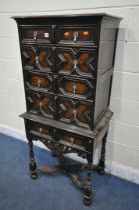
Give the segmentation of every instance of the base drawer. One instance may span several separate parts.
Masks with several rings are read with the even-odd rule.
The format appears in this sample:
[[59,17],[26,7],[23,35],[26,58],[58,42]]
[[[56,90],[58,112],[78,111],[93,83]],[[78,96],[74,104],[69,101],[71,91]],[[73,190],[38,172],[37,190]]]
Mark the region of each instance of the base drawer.
[[52,140],[53,138],[53,132],[54,132],[52,127],[36,122],[34,122],[30,120],[25,120],[25,125],[27,133],[29,133],[32,137],[43,138],[48,140]]
[[50,150],[56,151],[60,151],[64,153],[68,153],[76,151],[84,152],[86,153],[87,151],[88,139],[85,137],[78,135],[75,134],[71,132],[69,132],[54,128],[55,127],[48,126],[41,123],[36,122],[29,120],[25,120],[25,124],[27,135],[28,137],[28,135],[34,140],[39,140],[43,142]]
[[57,131],[57,141],[61,144],[65,146],[69,147],[69,151],[71,151],[73,148],[78,150],[85,151],[86,151],[87,145],[87,138],[83,137],[79,136],[81,135],[76,135],[72,133],[64,131],[58,130]]

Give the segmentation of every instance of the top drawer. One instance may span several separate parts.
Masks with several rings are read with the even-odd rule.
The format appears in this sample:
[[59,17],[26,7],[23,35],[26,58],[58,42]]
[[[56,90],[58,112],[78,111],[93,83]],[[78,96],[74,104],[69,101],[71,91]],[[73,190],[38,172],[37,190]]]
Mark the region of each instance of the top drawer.
[[21,26],[20,29],[20,39],[21,43],[31,42],[32,43],[38,43],[36,42],[43,43],[51,43],[52,41],[52,26]]
[[20,26],[19,31],[20,29],[20,42],[23,43],[43,43],[52,44],[50,43],[60,44],[71,45],[69,44],[91,45],[97,45],[97,27],[96,25],[88,26],[70,26],[46,25],[41,25],[33,26],[29,25],[31,26]]
[[97,45],[97,29],[96,25],[92,25],[94,26],[60,26],[56,27],[55,34],[56,32],[56,42],[60,44],[80,44]]

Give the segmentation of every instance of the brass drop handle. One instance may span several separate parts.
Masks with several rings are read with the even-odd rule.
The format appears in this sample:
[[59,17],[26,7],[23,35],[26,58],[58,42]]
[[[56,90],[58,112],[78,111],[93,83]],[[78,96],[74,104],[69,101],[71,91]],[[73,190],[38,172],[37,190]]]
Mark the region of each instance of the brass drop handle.
[[41,80],[38,80],[37,83],[37,84],[40,89],[41,84]]
[[78,31],[75,31],[73,34],[73,40],[76,44],[77,40],[79,34]]
[[73,93],[75,94],[77,90],[77,87],[74,83],[73,88]]
[[74,142],[74,138],[72,136],[70,139],[71,144],[75,143]]
[[39,64],[39,56],[35,56],[36,64]]
[[73,67],[75,71],[77,69],[78,61],[79,60],[75,59],[73,61]]
[[43,104],[41,101],[39,104],[40,106],[40,110],[42,108]]
[[74,119],[75,119],[77,114],[77,110],[75,108],[73,111]]
[[39,127],[39,131],[41,134],[43,129],[41,127],[40,129]]
[[36,40],[38,35],[38,32],[36,31],[34,31],[33,35],[33,39]]

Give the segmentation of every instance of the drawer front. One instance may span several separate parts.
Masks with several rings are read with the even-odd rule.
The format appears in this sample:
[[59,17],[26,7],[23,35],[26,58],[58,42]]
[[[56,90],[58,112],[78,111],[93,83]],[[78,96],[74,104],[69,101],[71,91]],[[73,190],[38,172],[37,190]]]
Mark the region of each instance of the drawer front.
[[41,93],[33,91],[26,91],[27,110],[27,111],[37,115],[40,115],[46,117],[54,118],[55,111],[55,107],[54,96],[46,93]]
[[56,27],[56,34],[55,32],[56,41],[57,43],[66,44],[89,44],[96,45],[97,43],[97,29],[96,25],[91,25],[93,26],[60,26]]
[[20,39],[21,43],[25,43],[29,42],[34,43],[40,42],[38,43],[51,43],[52,41],[52,27],[50,26],[43,26],[39,25],[41,26],[32,26],[20,27]]
[[87,100],[93,100],[94,96],[94,89],[92,80],[88,81],[90,80],[82,79],[78,79],[70,77],[64,76],[59,76],[58,83],[58,93],[63,95],[66,96],[76,98]]
[[69,132],[58,130],[56,132],[57,140],[59,143],[69,147],[71,147],[71,149],[74,148],[78,150],[78,149],[84,151],[86,151],[87,143],[87,139],[84,137],[77,135],[74,134]]
[[33,70],[42,71],[51,72],[53,71],[53,67],[52,48],[44,46],[28,45],[22,45],[21,47],[22,65],[24,70]]
[[94,78],[96,73],[96,49],[74,48],[76,47],[71,48],[67,48],[63,47],[64,48],[57,48],[55,52],[56,54],[56,62],[55,67],[57,72],[61,74],[68,75],[76,75],[85,77]]
[[54,78],[53,80],[53,75],[47,74],[43,74],[35,73],[27,72],[24,74],[25,86],[25,87],[31,89],[35,90],[39,90],[47,92],[53,92],[53,84]]
[[58,106],[57,117],[61,122],[65,122],[72,125],[79,126],[90,129],[92,128],[92,120],[91,120],[93,116],[93,103],[85,102],[77,100],[69,99],[70,98],[59,97],[58,100]]
[[34,136],[36,136],[50,140],[54,139],[53,138],[53,128],[49,126],[45,125],[42,124],[37,122],[33,122],[29,120],[27,120],[25,126],[26,124],[26,128],[29,133]]
[[26,120],[25,123],[27,133],[32,136],[32,139],[40,139],[43,143],[49,147],[49,149],[54,150],[54,148],[56,148],[65,152],[66,153],[77,151],[85,152],[86,153],[87,144],[88,142],[86,138],[79,135],[77,135],[73,133],[57,129],[53,127],[45,125],[41,123],[35,122],[30,120]]

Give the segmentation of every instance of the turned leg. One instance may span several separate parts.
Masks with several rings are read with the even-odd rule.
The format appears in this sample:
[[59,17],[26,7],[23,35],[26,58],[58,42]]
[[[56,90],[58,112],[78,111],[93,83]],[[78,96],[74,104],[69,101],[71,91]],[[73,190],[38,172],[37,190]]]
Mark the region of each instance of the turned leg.
[[107,133],[106,133],[102,140],[101,156],[97,169],[99,173],[99,174],[104,175],[105,173],[105,157],[106,147]]
[[93,197],[92,188],[92,174],[93,158],[93,150],[94,140],[92,139],[93,140],[89,140],[87,151],[90,153],[87,153],[87,162],[88,160],[87,169],[87,178],[85,183],[84,192],[84,202],[86,205],[90,205],[92,202],[92,195]]
[[29,143],[28,141],[29,146],[30,160],[29,169],[30,167],[30,175],[32,179],[36,179],[37,177],[37,167],[34,156],[33,147],[33,142],[31,138],[28,138]]

